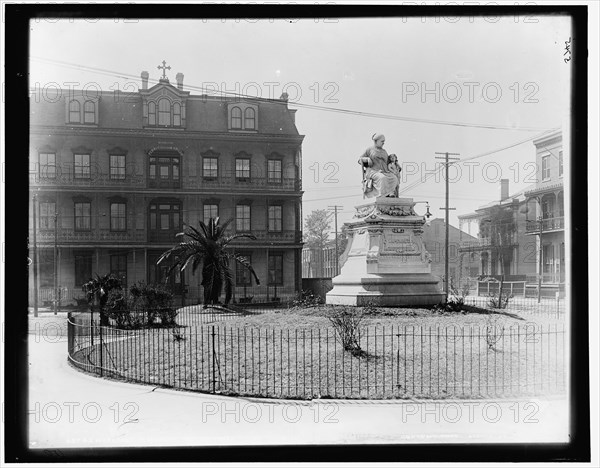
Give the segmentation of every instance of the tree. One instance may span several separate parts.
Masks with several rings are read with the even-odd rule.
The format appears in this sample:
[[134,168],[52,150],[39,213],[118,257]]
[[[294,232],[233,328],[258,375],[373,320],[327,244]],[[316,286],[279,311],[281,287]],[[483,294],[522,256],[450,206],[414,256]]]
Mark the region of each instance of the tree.
[[82,290],[85,294],[92,313],[95,306],[99,310],[100,316],[100,326],[109,326],[109,318],[106,310],[106,306],[109,298],[109,293],[114,290],[118,291],[122,291],[122,284],[120,279],[113,275],[109,274],[102,276],[96,275],[96,278],[91,279],[82,286]]
[[198,230],[188,225],[185,231],[176,235],[182,238],[180,243],[163,253],[158,260],[158,264],[171,257],[174,261],[168,272],[168,276],[177,269],[182,273],[190,264],[194,273],[201,264],[202,266],[202,285],[204,289],[204,305],[218,303],[223,287],[225,288],[225,304],[229,303],[232,295],[233,277],[229,264],[232,260],[242,265],[249,270],[259,286],[260,282],[252,266],[246,257],[242,255],[228,252],[226,249],[231,242],[239,238],[248,238],[256,241],[255,235],[245,234],[225,235],[225,230],[232,221],[231,219],[220,225],[219,217],[210,219],[208,225],[200,221]]
[[486,216],[480,220],[480,233],[482,237],[489,238],[493,257],[500,265],[501,277],[498,300],[499,308],[503,308],[504,303],[502,299],[503,289],[506,271],[506,264],[509,264],[513,254],[514,234],[516,231],[516,224],[514,220],[514,215],[512,207],[493,206],[489,209]]
[[328,241],[329,233],[331,229],[330,213],[326,210],[313,210],[307,217],[305,221],[306,240],[306,244],[308,248],[323,249]]

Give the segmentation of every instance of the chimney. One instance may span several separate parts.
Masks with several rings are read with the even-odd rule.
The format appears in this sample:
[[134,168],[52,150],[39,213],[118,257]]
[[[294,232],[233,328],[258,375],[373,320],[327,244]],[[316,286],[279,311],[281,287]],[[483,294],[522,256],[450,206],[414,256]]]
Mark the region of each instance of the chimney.
[[147,90],[148,89],[148,85],[149,73],[146,71],[142,71],[141,75],[142,83],[142,88],[143,90]]
[[180,73],[177,73],[176,77],[177,87],[179,90],[183,90],[183,84],[184,74]]
[[509,179],[501,179],[500,182],[500,201],[503,201],[509,197]]

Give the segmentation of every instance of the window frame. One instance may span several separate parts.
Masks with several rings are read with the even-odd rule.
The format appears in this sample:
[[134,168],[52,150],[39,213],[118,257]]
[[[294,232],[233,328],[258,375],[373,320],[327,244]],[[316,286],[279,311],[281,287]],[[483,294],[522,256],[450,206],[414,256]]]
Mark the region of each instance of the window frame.
[[[283,180],[283,164],[281,159],[275,158],[268,158],[267,161],[267,183],[272,184],[282,184]],[[271,163],[279,163],[279,170],[271,170]],[[279,178],[272,178],[270,174],[279,174]]]
[[[151,201],[148,207],[148,230],[153,233],[170,232],[180,232],[183,226],[182,215],[182,202],[178,200],[161,200],[159,199]],[[168,219],[168,227],[164,228],[162,223],[163,215],[167,215]],[[152,215],[155,214],[155,228],[152,227]],[[175,223],[175,213],[177,213],[177,219],[178,223]],[[169,208],[161,208],[161,206],[165,206],[169,204]]]
[[[283,232],[283,205],[278,203],[268,204],[267,214],[268,226],[268,232]],[[272,227],[272,221],[277,222],[278,219],[280,225],[279,229]],[[276,212],[275,208],[279,208],[279,218],[272,216],[272,208],[274,209],[273,211],[274,215]]]
[[148,125],[151,126],[156,126],[157,124],[157,116],[156,103],[153,101],[149,101],[148,104]]
[[550,155],[549,155],[542,156],[541,162],[542,164],[541,170],[542,172],[542,181],[545,181],[550,179]]
[[[39,172],[40,178],[47,179],[56,179],[56,152],[40,152],[38,156]],[[47,168],[52,167],[53,169],[52,175],[50,177],[47,173]],[[53,163],[49,164],[47,160],[49,155],[53,157]],[[46,157],[46,161],[43,165],[42,160],[43,157]]]
[[[167,154],[151,154],[148,159],[148,185],[151,187],[155,187],[160,188],[161,186],[171,188],[181,188],[181,158],[179,155]],[[168,173],[168,177],[162,179],[160,168],[167,167]],[[174,177],[175,172],[177,172],[177,177]],[[151,172],[154,166],[154,174]],[[177,167],[177,171],[173,171],[175,167]]]
[[[95,124],[96,122],[96,103],[90,100],[86,100],[84,103],[83,108],[83,123],[86,124]],[[88,104],[92,105],[91,111],[89,110],[88,109]],[[91,113],[91,121],[88,121],[88,115],[90,115]]]
[[[210,218],[215,218],[219,216],[219,204],[217,203],[204,203],[203,206],[203,220],[204,224],[208,225]],[[207,208],[210,208],[212,213],[212,207],[216,207],[216,216],[211,216],[209,215],[207,219],[207,214],[206,212]]]
[[[251,232],[251,204],[246,202],[236,203],[236,232]],[[242,213],[243,215],[248,214],[240,218],[238,208],[248,209],[246,214],[246,210]],[[240,227],[240,220],[243,223]]]
[[[250,107],[246,107],[243,112],[243,117],[244,129],[247,130],[256,130],[256,112],[254,108]],[[252,111],[252,117],[248,117],[247,115],[248,111]],[[250,119],[252,121],[252,125],[250,126],[247,124]]]
[[[39,224],[38,228],[43,231],[47,231],[54,230],[56,221],[55,217],[56,211],[56,202],[49,200],[43,200],[39,202],[39,209],[38,220]],[[42,205],[54,205],[52,210],[49,206],[44,210]],[[54,214],[50,214],[51,211]],[[46,213],[43,212],[46,211]]]
[[[165,97],[160,97],[157,102],[157,121],[156,125],[160,127],[169,127],[173,126],[172,123],[172,104],[170,100]],[[167,109],[161,109],[161,103],[166,103]],[[168,116],[167,123],[162,123],[160,119],[163,119]]]
[[[125,170],[126,166],[126,156],[122,154],[109,154],[109,176],[110,180],[126,180],[126,174]],[[117,158],[119,161],[122,157],[122,165],[116,165],[118,166],[113,165],[113,158]],[[120,170],[120,169],[122,169],[122,174]]]
[[[68,122],[71,123],[76,123],[80,124],[81,122],[81,104],[77,99],[73,99],[69,101],[68,109],[69,113],[69,117]],[[73,114],[76,113],[78,118],[74,119],[73,118]],[[73,104],[77,104],[76,105],[77,110],[72,109],[74,108]]]
[[[91,153],[73,153],[73,179],[79,179],[83,180],[87,179],[91,179]],[[77,157],[82,156],[82,164],[78,164]],[[83,164],[83,156],[87,157],[87,165]],[[87,168],[87,174],[85,174],[86,171],[82,170],[78,171],[78,168],[83,169]]]
[[[87,200],[75,200],[74,203],[74,232],[88,232],[92,230],[91,209],[91,201]],[[78,205],[88,205],[88,214],[78,215]],[[79,227],[78,219],[84,219],[82,220],[88,219],[88,227]]]
[[[215,156],[202,156],[202,175],[203,179],[208,180],[214,180],[218,179],[219,175],[219,158]],[[207,170],[206,163],[210,161],[215,163],[215,168],[208,168],[208,171],[215,171],[215,175],[207,175]]]
[[562,177],[563,175],[564,170],[563,163],[563,151],[561,150],[559,151],[558,166],[558,173],[559,177]]
[[[251,159],[247,157],[236,157],[235,162],[235,176],[237,181],[249,181],[251,178]],[[238,162],[245,163],[247,162],[247,169],[243,167],[240,169],[238,169]],[[247,175],[243,174],[247,173]]]
[[[243,114],[242,110],[239,106],[235,106],[230,109],[230,128],[234,130],[242,130],[243,128]],[[237,122],[239,119],[239,126],[234,125],[234,120]],[[239,111],[239,116],[235,115],[234,114],[235,111]]]
[[[284,263],[284,254],[281,252],[269,252],[268,259],[267,269],[268,285],[273,286],[283,286],[284,282],[284,271],[283,267]],[[274,264],[276,258],[280,259],[279,265],[273,265],[276,268],[272,268],[272,262],[272,260]],[[280,277],[278,279],[277,275],[278,271],[280,273]]]
[[[123,232],[127,230],[127,202],[120,200],[112,200],[109,204],[110,229],[111,232]],[[123,205],[123,212],[122,216],[114,216],[113,211],[113,205]],[[118,220],[123,220],[122,223],[122,227],[116,226],[113,221],[117,221]],[[121,223],[115,223],[120,225]]]

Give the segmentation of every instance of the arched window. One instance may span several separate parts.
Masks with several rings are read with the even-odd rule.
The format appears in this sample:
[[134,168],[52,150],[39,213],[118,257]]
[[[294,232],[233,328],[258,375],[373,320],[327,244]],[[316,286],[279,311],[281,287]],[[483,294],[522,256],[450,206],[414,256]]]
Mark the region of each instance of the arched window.
[[178,103],[174,103],[173,108],[173,125],[176,126],[181,126],[181,105]]
[[247,129],[255,129],[255,112],[253,108],[246,108],[244,112],[244,128]]
[[84,104],[84,123],[95,123],[95,103],[92,101],[86,101]]
[[156,104],[152,101],[148,103],[148,124],[151,125],[156,125]]
[[231,128],[234,129],[241,129],[242,127],[242,113],[240,108],[238,107],[233,107],[231,110]]
[[80,111],[80,104],[77,100],[72,100],[69,104],[69,122],[74,123],[79,123],[81,122]]
[[158,126],[171,126],[171,107],[170,102],[165,98],[163,98],[158,101]]

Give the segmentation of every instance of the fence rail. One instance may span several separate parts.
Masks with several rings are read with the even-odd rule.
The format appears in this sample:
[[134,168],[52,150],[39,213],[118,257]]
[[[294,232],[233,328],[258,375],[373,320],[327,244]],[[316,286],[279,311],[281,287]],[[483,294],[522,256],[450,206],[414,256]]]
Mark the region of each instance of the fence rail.
[[226,315],[214,314],[212,324],[207,321],[190,322],[174,328],[149,328],[133,331],[101,326],[73,313],[68,319],[68,349],[70,361],[78,367],[93,373],[156,385],[196,391],[284,398],[448,398],[488,398],[565,393],[565,328],[561,323],[547,325],[529,324],[509,327],[489,326],[463,328],[453,327],[442,328],[411,326],[372,327],[363,329],[360,339],[361,352],[351,353],[344,350],[334,329],[267,329],[227,326]]

